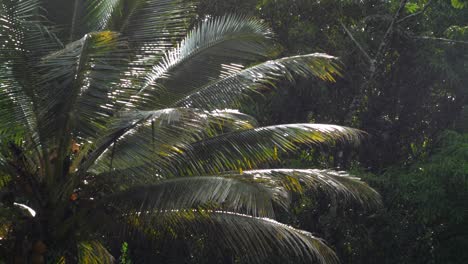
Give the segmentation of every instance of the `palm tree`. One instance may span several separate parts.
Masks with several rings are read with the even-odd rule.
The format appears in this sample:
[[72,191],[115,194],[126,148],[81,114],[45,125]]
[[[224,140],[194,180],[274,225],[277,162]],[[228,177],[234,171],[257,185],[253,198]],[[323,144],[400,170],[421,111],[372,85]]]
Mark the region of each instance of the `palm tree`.
[[[337,258],[331,249],[320,239],[307,232],[280,223],[272,219],[288,212],[292,194],[311,190],[328,195],[334,201],[372,206],[379,203],[378,195],[358,179],[332,170],[255,169],[277,159],[278,153],[293,151],[300,146],[333,144],[339,141],[358,143],[363,133],[357,130],[334,125],[312,124],[297,124],[257,127],[254,118],[232,109],[251,94],[274,89],[276,81],[293,80],[297,75],[331,81],[338,72],[335,58],[324,54],[310,54],[265,61],[276,53],[271,31],[257,19],[234,15],[204,19],[189,32],[185,33],[194,16],[195,4],[182,0],[88,0],[80,12],[80,1],[75,1],[72,22],[68,28],[52,25],[40,0],[0,0],[1,77],[0,118],[1,153],[0,160],[0,185],[2,192],[2,206],[0,212],[0,242],[8,262],[23,263],[65,262],[109,263],[115,260],[106,248],[116,241],[128,241],[130,245],[146,246],[151,254],[171,243],[196,243],[208,246],[213,254],[234,256],[236,260],[251,262],[273,261],[272,256],[281,256],[306,262],[335,263]],[[80,31],[92,32],[80,37]]]

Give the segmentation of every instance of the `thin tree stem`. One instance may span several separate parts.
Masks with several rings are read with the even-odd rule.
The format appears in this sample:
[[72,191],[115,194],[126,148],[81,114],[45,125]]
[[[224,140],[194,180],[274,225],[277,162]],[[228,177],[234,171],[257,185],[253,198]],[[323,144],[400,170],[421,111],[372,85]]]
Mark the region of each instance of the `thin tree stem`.
[[342,27],[347,34],[359,49],[368,60],[371,64],[373,61],[373,60],[370,56],[365,50],[360,43],[356,40],[352,34],[344,24],[341,20],[339,22]]
[[69,42],[71,42],[73,41],[76,27],[76,21],[78,13],[79,0],[75,0],[74,2],[74,6],[72,19],[71,26]]
[[433,40],[445,42],[454,43],[464,44],[468,44],[468,41],[456,40],[444,38],[437,37],[419,36],[412,37],[416,39],[427,40]]
[[381,42],[374,58],[375,61],[379,61],[378,60],[380,56],[383,52],[383,50],[387,42],[387,40],[393,32],[393,29],[396,22],[401,12],[405,6],[408,1],[409,0],[402,0],[399,7],[394,16]]

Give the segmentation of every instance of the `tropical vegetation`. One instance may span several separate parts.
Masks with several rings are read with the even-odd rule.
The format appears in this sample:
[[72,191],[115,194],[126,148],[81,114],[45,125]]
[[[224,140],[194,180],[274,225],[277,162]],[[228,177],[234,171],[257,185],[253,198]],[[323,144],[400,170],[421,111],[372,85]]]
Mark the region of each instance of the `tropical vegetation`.
[[[120,262],[179,261],[199,261],[200,252],[209,252],[208,262],[259,263],[286,261],[326,263],[338,263],[338,257],[324,241],[308,232],[275,221],[288,218],[292,202],[306,194],[322,199],[328,198],[330,206],[351,206],[363,209],[380,207],[380,196],[359,179],[342,172],[326,169],[276,169],[280,156],[303,147],[354,147],[368,135],[360,130],[342,126],[307,123],[260,126],[253,117],[235,110],[242,102],[281,88],[279,84],[289,83],[299,78],[312,78],[315,82],[334,81],[340,74],[340,64],[335,57],[321,53],[314,53],[276,58],[280,51],[269,28],[260,20],[242,15],[196,16],[196,5],[187,0],[103,0],[73,1],[70,24],[53,23],[60,12],[53,1],[29,0],[1,0],[0,5],[0,83],[1,87],[0,108],[0,182],[2,201],[0,212],[1,254],[7,263],[111,263],[120,257]],[[188,259],[177,259],[181,251],[188,252]]]

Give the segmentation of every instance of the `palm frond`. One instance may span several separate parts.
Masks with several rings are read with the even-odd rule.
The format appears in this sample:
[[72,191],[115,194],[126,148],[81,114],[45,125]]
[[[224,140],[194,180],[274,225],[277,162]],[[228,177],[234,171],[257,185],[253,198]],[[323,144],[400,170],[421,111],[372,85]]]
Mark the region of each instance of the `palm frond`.
[[311,77],[315,77],[323,80],[334,81],[334,76],[339,75],[339,68],[335,58],[325,54],[316,53],[312,54],[289,57],[268,61],[248,68],[215,81],[211,82],[206,85],[192,91],[173,104],[175,105],[194,107],[207,107],[214,108],[222,106],[225,107],[238,105],[239,99],[246,96],[248,91],[255,91],[274,88],[277,81],[282,80],[294,81],[294,76]]
[[[103,129],[106,123],[115,110],[115,102],[119,90],[115,87],[118,82],[122,70],[127,66],[129,53],[126,43],[117,33],[107,31],[88,34],[83,38],[68,45],[63,49],[48,55],[42,59],[39,68],[41,75],[40,83],[44,88],[40,93],[42,100],[42,118],[49,134],[54,135],[54,131],[62,132],[64,128],[56,126],[63,124],[77,136],[88,137],[95,137],[97,132]],[[63,118],[57,118],[56,112],[63,113]]]
[[2,107],[1,115],[4,122],[1,122],[1,133],[10,130],[16,133],[23,128],[24,132],[28,131],[27,136],[30,139],[35,138],[34,132],[37,126],[36,113],[33,103],[37,105],[37,98],[35,98],[35,89],[37,81],[34,68],[37,58],[49,52],[59,48],[61,44],[47,25],[39,0],[27,0],[23,1],[5,0],[0,5],[0,90],[0,104]]
[[265,25],[256,19],[235,15],[228,15],[204,21],[189,33],[187,37],[174,49],[168,51],[159,63],[153,67],[151,71],[146,77],[146,81],[139,90],[140,100],[149,108],[156,106],[163,106],[176,99],[185,93],[216,79],[239,71],[243,68],[243,64],[251,63],[268,55],[271,51],[270,40],[271,32]]
[[123,169],[145,164],[156,164],[157,160],[164,161],[159,158],[172,151],[177,151],[177,143],[191,143],[226,132],[256,127],[256,121],[250,116],[228,109],[223,110],[207,111],[198,109],[180,108],[173,108],[153,111],[138,111],[123,113],[121,117],[110,129],[111,133],[98,142],[94,151],[80,168],[84,173],[99,156],[98,161],[93,168],[97,172],[107,171],[111,167],[115,169]]
[[20,138],[24,138],[24,136],[32,132],[36,131],[37,123],[31,99],[26,92],[23,85],[17,81],[12,71],[13,71],[10,63],[4,62],[0,69],[0,133],[3,140],[7,138],[10,139],[14,139],[19,135]]
[[[108,186],[114,190],[131,187],[127,191],[116,193],[111,200],[120,208],[125,206],[143,211],[161,211],[175,209],[185,209],[212,204],[212,208],[258,216],[274,218],[273,204],[289,211],[291,200],[290,195],[294,193],[315,195],[324,194],[333,203],[341,206],[358,205],[363,208],[373,210],[381,207],[381,198],[377,192],[359,179],[344,172],[330,170],[308,169],[277,169],[249,170],[241,172],[229,172],[206,176],[184,177],[168,180],[157,172],[151,172],[149,168],[139,167],[123,170],[117,170],[111,173],[106,173],[97,177],[106,177]],[[160,183],[154,185],[155,181]]]
[[166,43],[166,49],[172,40],[179,39],[185,35],[190,20],[195,14],[195,6],[193,1],[181,0],[88,0],[86,4],[87,13],[86,20],[91,31],[109,30],[118,31],[129,37],[135,42]]
[[176,175],[198,175],[213,174],[231,170],[250,169],[262,163],[273,160],[278,158],[278,151],[282,151],[287,152],[296,150],[297,147],[303,145],[318,145],[322,144],[327,145],[338,143],[358,144],[364,132],[356,129],[334,125],[318,124],[288,124],[256,128],[247,130],[242,130],[224,134],[188,145],[184,145],[176,146],[178,150],[167,154],[167,158],[169,166],[165,168],[166,173],[172,173]]
[[[41,5],[41,1],[37,0],[26,0],[22,1],[10,0],[3,0],[0,6],[0,31],[1,33],[0,38],[2,57],[11,59],[20,58],[25,62],[31,63],[35,59],[60,47],[62,44],[55,35],[52,27],[48,26],[48,22],[45,18],[45,13]],[[22,66],[32,66],[26,64]],[[19,62],[17,66],[21,66]]]
[[332,250],[320,239],[308,232],[296,229],[267,218],[259,218],[241,214],[227,212],[186,210],[169,212],[154,218],[151,222],[143,223],[133,220],[134,226],[144,234],[139,236],[147,239],[152,237],[157,248],[158,243],[170,243],[172,238],[189,243],[191,239],[203,239],[209,246],[211,254],[223,255],[230,251],[236,259],[248,263],[274,263],[280,259],[296,263],[321,263],[325,264],[339,263],[338,259]]
[[118,16],[118,12],[119,13],[123,12],[119,9],[123,8],[123,2],[125,1],[119,0],[90,0],[86,2],[86,11],[87,9],[86,19],[88,26],[91,31],[96,31],[107,30],[109,26],[111,20],[113,16]]
[[[218,177],[187,177],[160,181],[160,183],[137,186],[124,191],[118,192],[104,199],[105,202],[123,211],[128,213],[134,210],[145,212],[162,213],[173,210],[191,209],[203,207],[208,208],[243,213],[256,216],[267,217],[274,217],[273,204],[275,202],[274,191],[267,188],[252,181],[247,181],[240,178]],[[157,181],[155,176],[152,182]]]
[[235,174],[228,173],[222,176],[235,177],[244,177],[248,176],[270,188],[281,188],[286,192],[290,191],[302,193],[309,190],[313,190],[312,195],[324,193],[335,203],[346,206],[352,203],[357,203],[363,207],[373,209],[379,208],[382,204],[380,196],[376,191],[358,178],[350,175],[348,173],[341,171],[313,169],[264,169],[262,170],[251,170],[243,171],[242,174],[234,173]]
[[161,60],[167,50],[173,47],[175,43],[179,41],[185,37],[189,28],[191,21],[196,16],[194,1],[186,0],[88,0],[86,3],[87,15],[86,19],[89,23],[90,30],[112,30],[117,31],[127,37],[134,53],[131,59],[130,67],[125,73],[126,77],[133,76],[132,80],[125,78],[119,86],[133,89],[137,86],[141,86],[142,81],[151,68]]
[[98,241],[83,241],[78,243],[78,263],[95,264],[110,264],[115,263],[115,259],[102,244]]
[[166,125],[181,125],[184,123],[192,121],[203,123],[198,127],[209,128],[210,126],[210,122],[219,122],[220,127],[225,124],[226,128],[229,124],[233,125],[232,129],[239,128],[251,128],[256,126],[257,122],[253,117],[233,109],[219,109],[210,111],[194,108],[169,108],[150,111],[141,111],[139,110],[122,112],[117,115],[117,119],[115,123],[113,123],[110,130],[118,130],[129,127],[133,124],[143,121],[150,122],[156,122],[158,127]]

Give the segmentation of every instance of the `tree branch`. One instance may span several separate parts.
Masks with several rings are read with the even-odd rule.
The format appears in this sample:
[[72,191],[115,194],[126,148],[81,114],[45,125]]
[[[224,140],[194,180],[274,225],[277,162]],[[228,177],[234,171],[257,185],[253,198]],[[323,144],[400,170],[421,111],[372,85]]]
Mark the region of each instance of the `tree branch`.
[[437,37],[419,36],[415,36],[411,38],[426,40],[434,40],[446,42],[453,43],[468,44],[468,41],[456,40],[444,38]]
[[369,62],[369,63],[373,64],[374,62],[374,61],[370,56],[365,50],[360,43],[356,40],[352,34],[346,27],[342,21],[340,20],[339,22],[342,27],[347,34],[359,49],[363,54]]
[[401,12],[404,8],[408,0],[402,0],[400,3],[400,5],[393,18],[380,44],[376,54],[374,58],[374,60],[378,61],[379,56],[381,55],[384,48],[387,42],[387,38],[393,33],[393,28]]
[[[364,92],[373,81],[376,75],[377,68],[381,64],[380,59],[381,55],[385,52],[383,52],[387,43],[387,39],[390,37],[393,32],[393,28],[406,4],[409,0],[401,0],[400,5],[393,17],[393,18],[383,37],[375,55],[373,59],[370,59],[371,64],[369,70],[370,73],[368,78],[363,82],[361,89]],[[347,116],[347,118],[349,121],[356,112],[361,104],[364,94],[365,93],[361,91],[360,95],[355,96],[350,106],[350,109]]]

